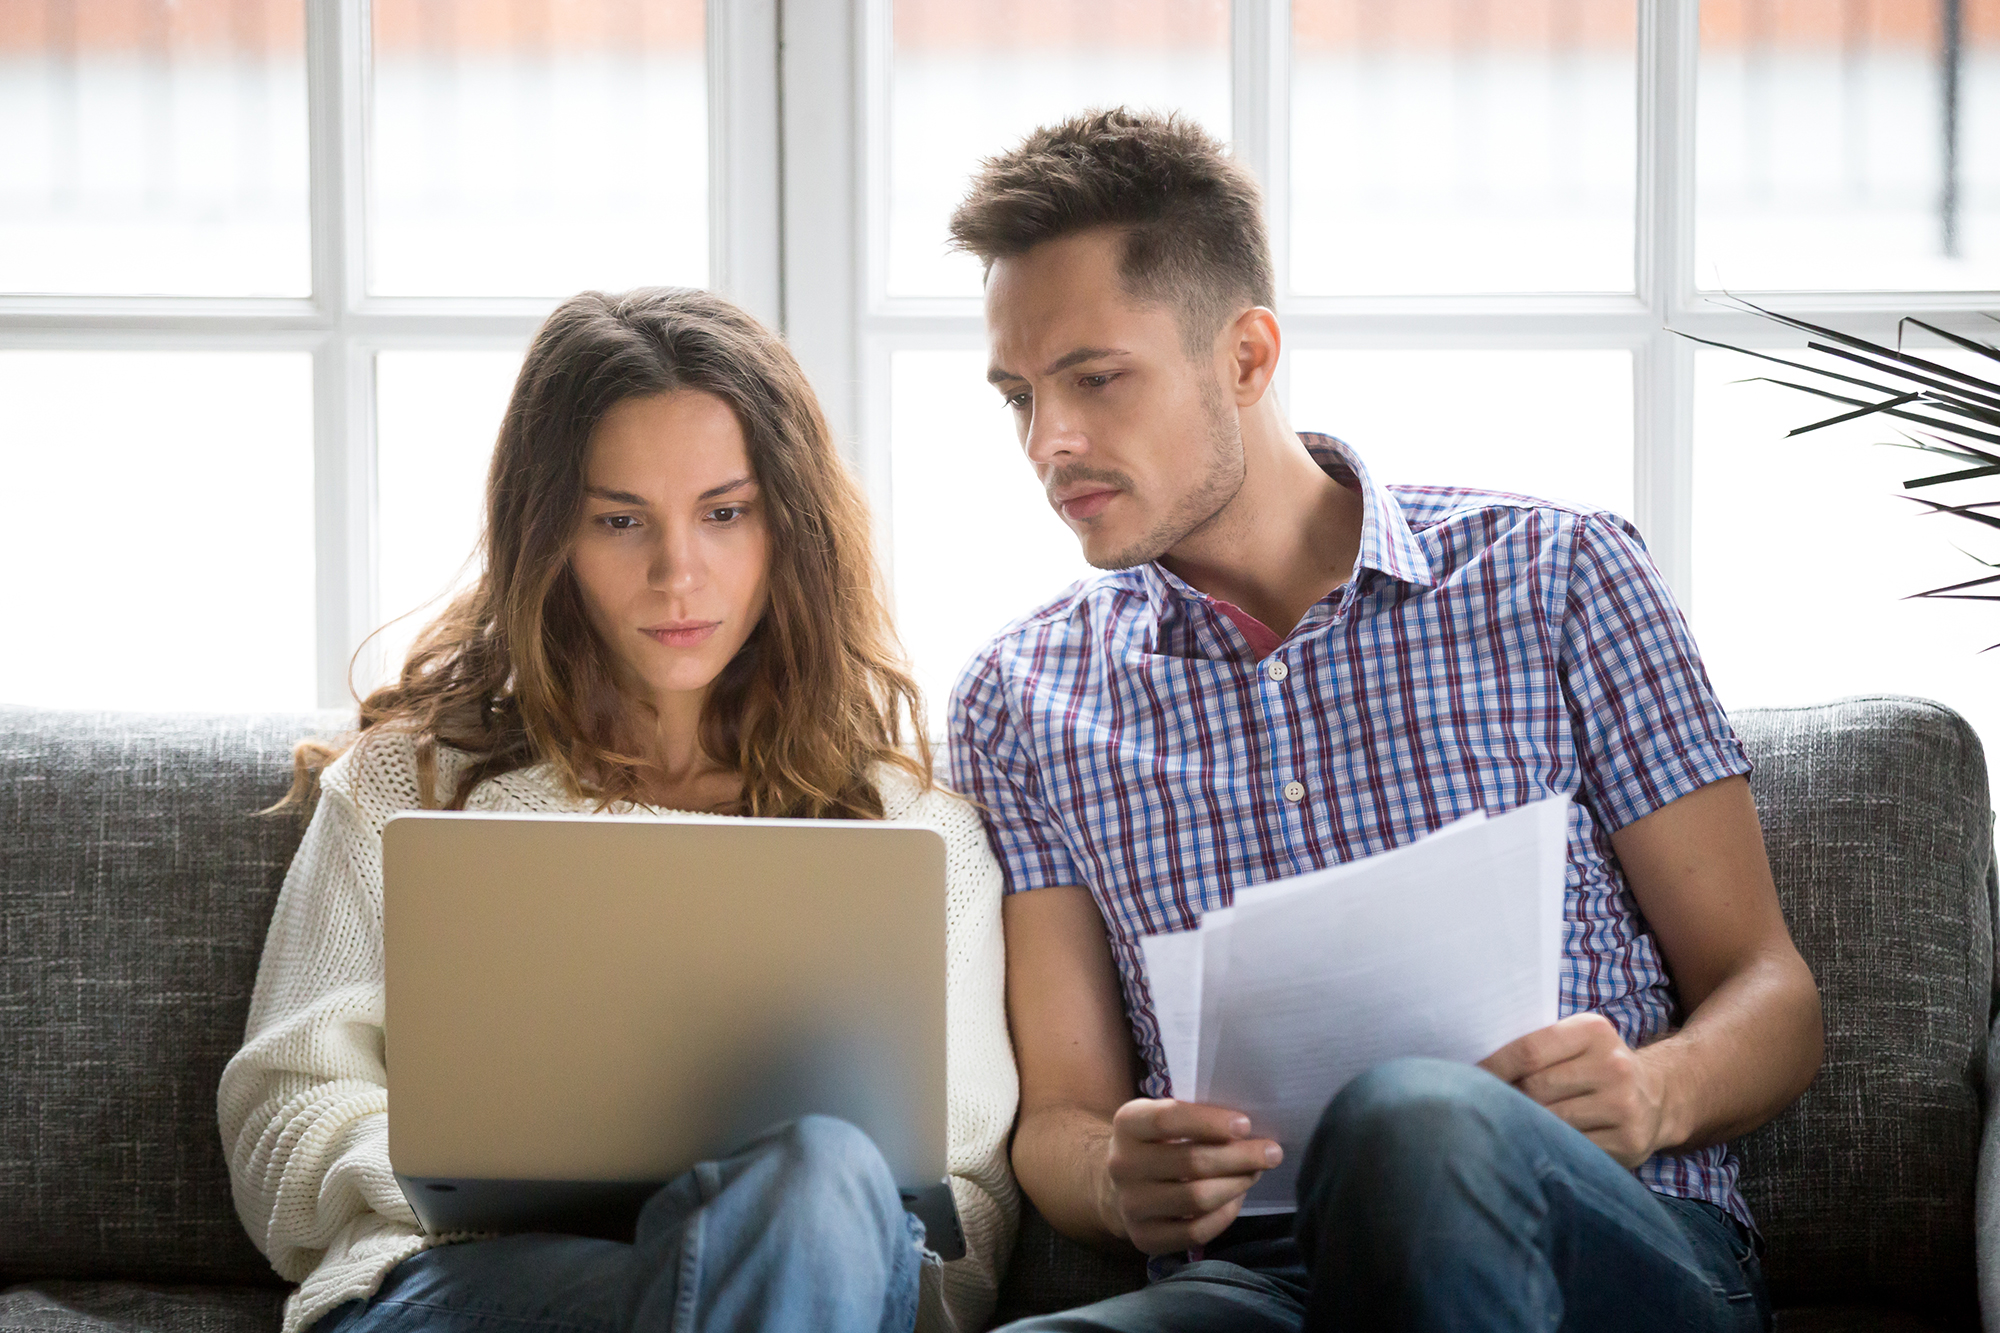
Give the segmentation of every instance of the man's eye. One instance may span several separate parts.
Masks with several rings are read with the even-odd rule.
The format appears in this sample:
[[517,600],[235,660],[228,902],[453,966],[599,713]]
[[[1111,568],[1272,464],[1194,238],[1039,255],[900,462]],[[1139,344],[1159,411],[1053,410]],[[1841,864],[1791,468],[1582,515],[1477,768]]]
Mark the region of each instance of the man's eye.
[[1029,404],[1030,395],[1024,391],[1019,393],[1003,396],[1003,405],[1009,409],[1016,411],[1026,410]]
[[1114,377],[1108,373],[1097,374],[1082,376],[1079,382],[1086,387],[1099,388],[1106,386]]

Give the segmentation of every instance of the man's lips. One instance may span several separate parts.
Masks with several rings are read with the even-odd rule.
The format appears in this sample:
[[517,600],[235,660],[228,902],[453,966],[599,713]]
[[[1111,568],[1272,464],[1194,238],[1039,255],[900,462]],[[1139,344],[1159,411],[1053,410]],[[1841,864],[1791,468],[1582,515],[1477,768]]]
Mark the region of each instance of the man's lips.
[[1056,500],[1056,504],[1059,512],[1066,518],[1074,520],[1087,520],[1098,516],[1119,492],[1116,488],[1104,488],[1079,492]]
[[685,648],[697,645],[712,635],[720,625],[720,621],[683,621],[643,628],[642,632],[664,646]]

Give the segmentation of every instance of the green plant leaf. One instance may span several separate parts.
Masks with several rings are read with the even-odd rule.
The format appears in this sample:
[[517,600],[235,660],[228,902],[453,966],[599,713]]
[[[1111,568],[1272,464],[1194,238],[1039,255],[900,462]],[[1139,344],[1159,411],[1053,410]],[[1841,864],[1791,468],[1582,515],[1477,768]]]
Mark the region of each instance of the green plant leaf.
[[[1877,360],[1855,352],[1824,344],[1808,342],[1808,349],[1856,363],[1878,372],[1899,376],[1908,380],[1967,400],[1978,401],[1991,409],[2000,410],[2000,396],[1963,389],[1941,380],[1890,364],[1882,364]],[[1995,387],[1968,375],[1972,383],[1990,391],[1995,391]]]
[[1858,407],[1868,407],[1874,411],[1927,426],[1940,431],[1969,435],[1995,444],[2000,444],[2000,435],[1978,430],[1952,422],[1942,422],[1897,408],[1881,405],[1872,405],[1817,387],[1769,377],[1752,377],[1752,382],[1759,381],[1773,383]]
[[1905,496],[1916,503],[1927,506],[1935,512],[1953,514],[1980,524],[2000,529],[2000,517],[1976,511],[1986,508],[2000,507],[2000,501],[1984,502],[1966,505],[1950,505],[1917,496]]
[[1893,398],[1883,403],[1864,406],[1857,410],[1842,414],[1787,431],[1787,438],[1796,436],[1900,406],[1917,400],[1924,396],[1919,393],[1908,393]]
[[1912,366],[1970,384],[1980,389],[1994,391],[1995,386],[1976,377],[1898,350],[1884,347],[1852,335],[1765,309],[1740,298],[1734,298],[1742,305],[1761,315],[1791,327],[1814,333],[1848,347],[1859,349],[1889,360]]
[[1965,349],[1996,360],[2000,360],[2000,348],[1955,334],[1914,317],[1906,317],[1901,323],[1913,324]]

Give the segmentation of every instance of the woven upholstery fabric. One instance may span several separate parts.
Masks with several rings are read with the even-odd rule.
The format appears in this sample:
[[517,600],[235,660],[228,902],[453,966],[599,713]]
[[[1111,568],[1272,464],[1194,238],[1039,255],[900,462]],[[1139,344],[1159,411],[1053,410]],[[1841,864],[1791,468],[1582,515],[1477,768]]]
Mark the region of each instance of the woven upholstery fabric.
[[1866,1306],[1798,1307],[1776,1310],[1775,1333],[1941,1333],[1964,1325],[1934,1322],[1902,1311]]
[[166,1287],[117,1282],[54,1282],[27,1283],[0,1293],[0,1333],[269,1333],[277,1327],[284,1293],[267,1288],[178,1286]]
[[255,815],[285,792],[293,741],[338,722],[333,717],[91,714],[0,708],[0,1284],[30,1279],[115,1277],[159,1282],[277,1283],[235,1216],[214,1110],[219,1072],[237,1047],[273,902],[301,830],[296,819]]
[[1064,1310],[1137,1289],[1146,1283],[1146,1261],[1135,1252],[1097,1251],[1059,1235],[1024,1195],[1021,1221],[1010,1266],[1001,1287],[992,1324],[997,1325],[1016,1319]]
[[1746,711],[1732,717],[1756,766],[1753,780],[1769,855],[1793,936],[1820,985],[1826,1027],[1826,1062],[1800,1101],[1738,1144],[1744,1194],[1768,1241],[1765,1269],[1778,1306],[1870,1302],[1918,1312],[1952,1325],[1976,1326],[1973,1208],[1995,963],[1991,900],[1992,827],[1981,744],[1962,718],[1937,704],[1887,697],[1850,699],[1816,707]]

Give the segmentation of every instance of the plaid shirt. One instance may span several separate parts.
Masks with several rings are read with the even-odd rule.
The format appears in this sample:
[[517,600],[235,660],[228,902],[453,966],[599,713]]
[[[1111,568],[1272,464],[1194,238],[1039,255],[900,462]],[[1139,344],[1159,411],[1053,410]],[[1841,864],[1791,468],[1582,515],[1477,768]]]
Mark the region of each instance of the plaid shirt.
[[[1316,604],[1279,644],[1259,623],[1152,564],[1091,578],[1003,630],[966,668],[951,699],[950,756],[953,785],[982,803],[1009,893],[1062,884],[1087,886],[1104,916],[1149,1096],[1167,1095],[1168,1084],[1138,941],[1148,933],[1189,929],[1243,886],[1325,867],[1401,845],[1477,808],[1496,814],[1553,793],[1572,796],[1560,1010],[1602,1012],[1633,1047],[1673,1029],[1681,1017],[1670,977],[1615,859],[1608,834],[1695,789],[1750,768],[1709,684],[1682,617],[1634,529],[1617,516],[1503,494],[1431,487],[1379,487],[1343,442],[1303,437],[1324,469],[1364,497],[1357,575]],[[1653,1190],[1713,1202],[1748,1224],[1733,1155],[1722,1146],[1648,1160],[1636,1173]]]

